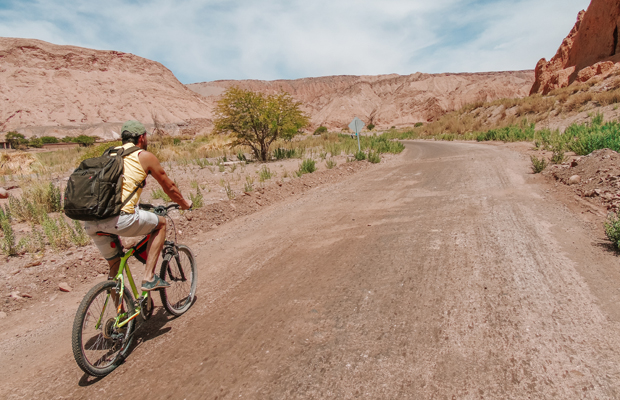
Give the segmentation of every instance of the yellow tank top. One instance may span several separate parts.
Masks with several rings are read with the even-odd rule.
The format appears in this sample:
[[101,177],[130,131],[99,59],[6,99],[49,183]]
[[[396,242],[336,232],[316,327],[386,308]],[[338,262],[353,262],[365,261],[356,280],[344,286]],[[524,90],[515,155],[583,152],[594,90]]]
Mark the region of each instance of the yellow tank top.
[[[133,152],[129,155],[124,157],[124,177],[122,189],[122,201],[125,201],[128,197],[135,189],[147,176],[147,175],[140,163],[138,156],[143,150]],[[142,188],[139,188],[126,205],[120,210],[126,213],[131,214],[135,213],[135,208],[139,201],[142,192]],[[128,149],[135,145],[132,143],[127,143],[120,147]]]

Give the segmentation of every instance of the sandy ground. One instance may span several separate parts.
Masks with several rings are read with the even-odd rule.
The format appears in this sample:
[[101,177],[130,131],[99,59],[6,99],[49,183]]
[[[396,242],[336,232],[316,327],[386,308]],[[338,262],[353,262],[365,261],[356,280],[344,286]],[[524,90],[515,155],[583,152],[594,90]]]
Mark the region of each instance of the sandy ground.
[[70,347],[70,330],[75,310],[87,287],[0,319],[0,387],[5,398],[172,398],[177,399],[290,398],[490,398],[620,398],[620,310],[620,277],[616,256],[585,214],[573,211],[553,196],[554,187],[529,171],[529,157],[505,147],[469,143],[409,141],[403,156],[333,184],[319,187],[223,225],[188,241],[197,254],[199,275],[198,300],[186,315],[172,320],[161,308],[137,331],[138,343],[125,363],[105,379],[93,379],[84,375],[74,362]]

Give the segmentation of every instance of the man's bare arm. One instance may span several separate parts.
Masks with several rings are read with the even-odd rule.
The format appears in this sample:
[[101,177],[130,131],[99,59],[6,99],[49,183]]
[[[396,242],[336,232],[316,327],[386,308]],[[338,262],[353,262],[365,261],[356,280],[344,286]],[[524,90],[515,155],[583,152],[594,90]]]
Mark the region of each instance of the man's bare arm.
[[170,179],[164,170],[156,156],[147,151],[142,151],[139,156],[140,163],[147,174],[151,174],[160,185],[164,191],[172,200],[180,205],[181,209],[188,209],[191,207],[191,203],[185,200],[175,183]]

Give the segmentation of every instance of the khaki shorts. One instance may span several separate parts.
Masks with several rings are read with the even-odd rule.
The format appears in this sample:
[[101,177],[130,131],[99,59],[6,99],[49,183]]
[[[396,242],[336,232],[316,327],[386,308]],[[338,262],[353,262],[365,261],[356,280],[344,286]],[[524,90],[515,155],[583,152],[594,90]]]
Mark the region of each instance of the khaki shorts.
[[84,228],[86,233],[90,236],[101,253],[106,260],[110,260],[123,255],[122,249],[112,243],[115,241],[109,236],[99,236],[95,232],[104,232],[120,236],[129,237],[143,236],[149,234],[157,227],[159,220],[157,215],[151,212],[145,211],[137,208],[135,214],[125,214],[97,221],[85,221]]

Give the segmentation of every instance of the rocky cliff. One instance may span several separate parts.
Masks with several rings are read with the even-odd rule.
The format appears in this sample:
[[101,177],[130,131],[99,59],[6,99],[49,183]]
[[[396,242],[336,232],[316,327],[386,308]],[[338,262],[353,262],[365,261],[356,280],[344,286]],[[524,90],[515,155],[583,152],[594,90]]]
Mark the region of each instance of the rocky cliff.
[[194,118],[211,118],[211,107],[203,98],[181,84],[169,70],[159,63],[130,54],[113,51],[101,51],[71,46],[60,46],[37,40],[26,39],[0,38],[0,98],[2,102],[0,109],[0,132],[17,129],[29,136],[33,134],[90,134],[109,138],[114,137],[123,121],[130,119],[137,119],[149,124],[155,115],[159,122],[177,124]]
[[575,25],[569,34],[562,43],[556,54],[551,60],[541,59],[538,63],[535,70],[535,81],[530,93],[539,93],[546,94],[554,89],[567,86],[574,82],[584,82],[595,76],[604,76],[619,69],[617,64],[620,60],[619,28],[620,24],[620,2],[616,0],[592,0],[587,11],[580,11]]
[[190,89],[206,97],[208,101],[215,102],[228,87],[237,86],[244,89],[273,93],[283,90],[289,93],[297,100],[302,102],[305,111],[310,115],[313,127],[323,125],[333,129],[344,128],[356,115],[367,123],[372,122],[379,127],[384,128],[392,126],[410,126],[417,122],[424,122],[432,120],[445,113],[459,108],[468,103],[479,101],[490,101],[501,98],[523,97],[527,95],[534,79],[533,71],[449,74],[426,74],[420,73],[404,76],[399,75],[361,76],[335,76],[289,80],[263,81],[251,80],[206,82],[187,85]]

